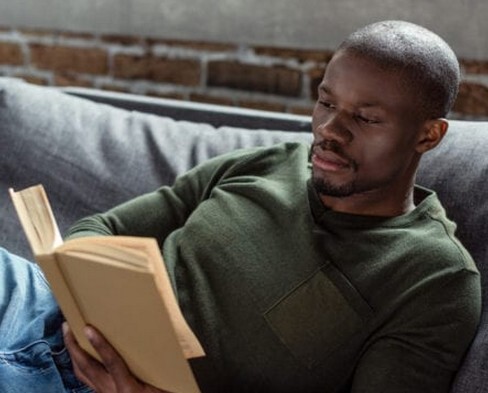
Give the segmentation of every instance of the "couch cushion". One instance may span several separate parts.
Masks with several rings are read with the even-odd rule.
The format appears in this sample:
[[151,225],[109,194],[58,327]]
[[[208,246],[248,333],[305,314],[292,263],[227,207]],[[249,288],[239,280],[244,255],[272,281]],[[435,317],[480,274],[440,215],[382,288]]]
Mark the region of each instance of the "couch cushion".
[[32,85],[11,78],[0,78],[0,164],[0,245],[23,256],[32,258],[6,190],[10,187],[18,189],[39,183],[44,184],[62,233],[79,218],[98,211],[102,211],[144,192],[151,191],[163,184],[171,184],[176,175],[213,156],[235,149],[260,145],[269,145],[283,141],[312,141],[309,133],[253,130],[225,127],[215,128],[208,125],[182,121],[178,122],[168,118],[124,110],[74,97],[50,88]]

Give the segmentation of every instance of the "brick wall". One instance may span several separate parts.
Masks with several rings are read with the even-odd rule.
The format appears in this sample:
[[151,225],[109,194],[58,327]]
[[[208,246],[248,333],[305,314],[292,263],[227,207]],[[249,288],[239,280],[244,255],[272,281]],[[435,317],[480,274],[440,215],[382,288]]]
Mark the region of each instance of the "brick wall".
[[[316,95],[316,89],[332,52],[220,44],[216,43],[176,41],[137,36],[122,36],[90,34],[40,30],[21,30],[0,26],[0,75],[18,77],[37,84],[56,86],[78,86],[187,100],[302,114],[310,114]],[[452,117],[459,118],[488,119],[488,61],[475,61],[471,59],[461,59],[464,74],[464,78]]]

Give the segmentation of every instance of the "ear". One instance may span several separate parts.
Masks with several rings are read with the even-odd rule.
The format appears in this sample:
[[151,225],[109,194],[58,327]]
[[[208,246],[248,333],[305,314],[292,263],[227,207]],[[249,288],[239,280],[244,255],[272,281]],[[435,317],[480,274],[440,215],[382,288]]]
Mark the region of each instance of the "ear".
[[419,134],[419,139],[417,143],[416,150],[418,153],[422,154],[436,147],[440,143],[447,131],[448,127],[448,120],[441,118],[428,120],[424,123],[421,130]]

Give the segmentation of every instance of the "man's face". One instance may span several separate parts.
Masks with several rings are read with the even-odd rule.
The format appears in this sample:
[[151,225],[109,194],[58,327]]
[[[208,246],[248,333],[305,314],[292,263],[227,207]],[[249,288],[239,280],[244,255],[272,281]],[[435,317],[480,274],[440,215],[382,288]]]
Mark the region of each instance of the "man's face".
[[342,51],[335,55],[328,66],[322,82],[319,87],[319,97],[314,109],[312,122],[314,137],[311,153],[313,182],[319,193],[325,196],[342,198],[366,193],[405,192],[411,184],[418,160],[418,154],[415,150],[417,135],[421,123],[415,114],[414,99],[413,95],[407,92],[398,74],[382,69],[370,60]]

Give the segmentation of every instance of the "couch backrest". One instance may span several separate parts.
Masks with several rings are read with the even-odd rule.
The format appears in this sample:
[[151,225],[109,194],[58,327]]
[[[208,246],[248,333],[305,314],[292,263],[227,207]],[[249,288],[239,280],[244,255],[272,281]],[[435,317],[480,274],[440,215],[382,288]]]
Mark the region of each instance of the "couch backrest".
[[[31,254],[8,195],[8,188],[20,189],[40,182],[45,186],[62,233],[80,217],[104,210],[142,193],[151,191],[164,184],[171,184],[176,176],[210,157],[235,149],[261,145],[270,145],[283,141],[311,141],[311,133],[257,130],[232,127],[216,127],[209,124],[185,121],[176,121],[171,118],[117,108],[69,95],[57,90],[28,84],[9,78],[0,78],[0,245],[16,253],[31,258]],[[153,108],[159,102],[167,104],[168,100],[153,99],[148,101]],[[255,117],[256,111],[247,111],[253,113],[253,118],[247,117],[246,122],[264,121]],[[183,103],[180,116],[188,105]],[[138,99],[143,102],[148,99]]]
[[65,93],[75,96],[88,99],[95,102],[107,104],[119,108],[168,117],[174,120],[182,120],[208,124],[214,127],[233,127],[249,129],[258,129],[310,132],[310,116],[274,112],[235,107],[162,98],[157,98],[117,92],[112,92],[89,88],[73,87],[60,88]]
[[[457,222],[457,230],[456,234],[474,258],[481,273],[481,278],[483,293],[483,303],[488,305],[488,147],[488,122],[451,121],[448,132],[441,145],[424,156],[418,175],[418,183],[436,190],[450,218]],[[488,370],[486,366],[488,359],[488,307],[484,307],[479,331],[453,387],[452,392],[461,393],[488,392]]]
[[438,194],[451,219],[457,222],[458,226],[456,234],[467,248],[483,270],[487,268],[488,258],[488,158],[487,150],[488,146],[488,122],[450,121],[449,129],[447,135],[439,146],[424,156],[418,173],[417,182],[435,190]]

